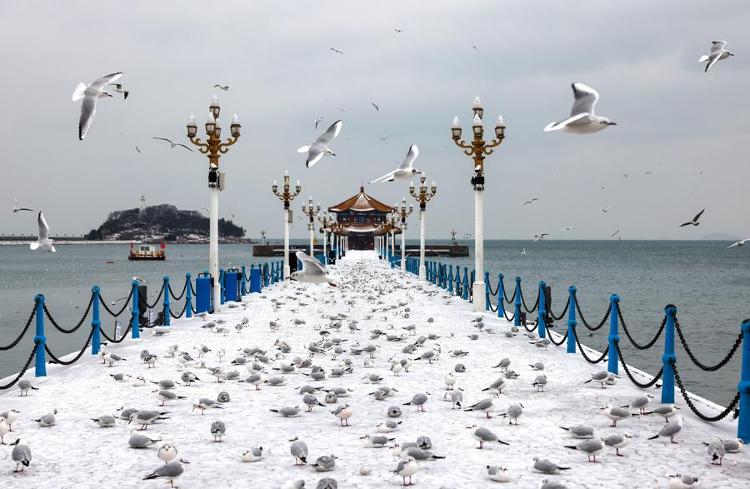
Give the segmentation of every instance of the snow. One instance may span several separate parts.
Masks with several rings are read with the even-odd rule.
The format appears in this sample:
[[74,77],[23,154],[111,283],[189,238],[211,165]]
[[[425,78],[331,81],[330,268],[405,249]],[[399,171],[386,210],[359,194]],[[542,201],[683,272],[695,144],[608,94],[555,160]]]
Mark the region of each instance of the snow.
[[[46,379],[26,375],[38,389],[21,398],[16,387],[0,395],[0,412],[13,408],[22,412],[6,442],[19,438],[31,447],[33,459],[29,470],[15,475],[9,447],[0,447],[0,481],[5,487],[44,488],[118,487],[163,488],[166,482],[141,479],[161,464],[156,455],[159,444],[143,450],[128,449],[127,440],[134,426],[118,419],[114,428],[100,428],[89,418],[116,413],[120,407],[169,410],[169,419],[153,424],[144,433],[174,444],[183,458],[191,462],[176,485],[183,488],[244,487],[280,488],[287,480],[304,479],[309,489],[325,476],[337,479],[340,488],[400,487],[402,479],[393,473],[399,460],[390,448],[365,448],[361,436],[374,433],[390,405],[402,407],[401,426],[386,435],[403,444],[425,434],[432,439],[432,452],[446,459],[419,463],[413,482],[420,488],[481,488],[504,484],[488,480],[486,465],[507,466],[513,478],[508,487],[537,489],[543,479],[552,479],[573,488],[667,488],[669,474],[684,473],[699,477],[701,488],[747,487],[750,471],[747,453],[728,454],[722,466],[711,465],[703,442],[716,437],[735,438],[736,420],[709,424],[699,421],[680,403],[686,423],[674,446],[667,440],[646,440],[665,424],[658,416],[632,417],[612,428],[599,409],[609,403],[622,406],[641,393],[624,378],[606,389],[584,381],[604,366],[589,366],[578,356],[566,355],[564,347],[537,348],[522,334],[509,339],[502,334],[510,325],[493,315],[483,313],[485,328],[495,328],[496,335],[477,331],[471,320],[477,317],[469,304],[409,274],[390,269],[370,253],[351,253],[331,270],[340,286],[284,283],[246,297],[240,306],[210,318],[223,317],[231,332],[223,337],[201,327],[201,318],[174,320],[169,335],[155,336],[148,330],[139,341],[129,340],[110,349],[128,360],[108,368],[98,358],[86,357],[71,367],[49,365]],[[333,361],[332,354],[312,356],[313,363],[329,371],[344,358],[353,359],[354,373],[317,382],[297,372],[285,375],[286,386],[256,388],[234,381],[218,383],[205,369],[190,367],[202,380],[189,387],[180,384],[175,391],[188,399],[172,401],[160,408],[152,384],[138,387],[111,379],[110,374],[121,372],[155,381],[181,377],[177,360],[165,354],[172,343],[196,357],[194,346],[204,344],[213,350],[202,361],[247,375],[246,368],[229,365],[239,348],[258,346],[274,356],[274,341],[284,337],[293,349],[281,362],[308,356],[306,345],[321,338],[319,328],[331,322],[320,316],[339,313],[357,319],[360,331],[350,333],[345,319],[340,334],[346,353]],[[504,357],[511,358],[511,368],[521,373],[494,403],[494,417],[488,420],[483,412],[454,411],[444,399],[444,377],[460,362],[466,366],[466,373],[455,373],[466,407],[489,396],[480,390],[502,374],[491,367]],[[618,432],[634,436],[619,458],[607,447],[598,463],[588,463],[584,453],[563,448],[578,442],[558,426],[592,424],[598,436]],[[430,363],[414,361],[409,371],[393,376],[388,360],[408,357],[401,352],[406,343],[431,332],[441,336],[407,358],[414,358],[428,349],[441,348],[439,359]],[[302,385],[351,388],[351,395],[308,413],[296,388]],[[307,466],[295,467],[289,441],[296,436],[308,444],[310,465],[320,456],[333,454],[338,457],[334,471],[320,474]],[[374,373],[385,378],[380,384],[398,389],[394,396],[379,402],[367,394],[378,386],[363,382],[362,377]],[[511,445],[488,444],[481,451],[471,434],[473,425],[487,427]],[[541,457],[572,468],[561,475],[545,475],[532,471],[533,457]],[[201,396],[215,399],[222,390],[232,397],[223,409],[192,410],[192,402]],[[377,345],[373,368],[362,367],[367,355],[349,355],[349,347],[356,343]],[[542,393],[530,386],[538,373],[528,365],[543,361],[549,382]],[[343,427],[330,411],[343,402],[352,405],[351,427]],[[498,415],[513,403],[523,404],[524,412],[517,427]],[[390,334],[406,334],[406,341],[369,340],[369,332],[376,327]],[[30,420],[57,409],[57,426],[42,429]],[[243,464],[241,452],[256,446],[264,447],[262,461]],[[423,413],[403,404],[422,391],[430,394]],[[227,425],[223,442],[215,443],[209,427],[218,419]],[[300,415],[286,419],[268,409],[300,405]],[[138,359],[143,348],[160,356],[152,369]],[[233,327],[246,315],[251,325],[238,334]],[[466,357],[454,358],[448,352],[459,349],[470,352]],[[396,307],[400,301],[408,301],[409,317],[404,317],[404,307]],[[416,336],[400,328],[416,323]],[[221,347],[227,352],[221,364],[215,354]],[[271,361],[265,376],[279,375]],[[286,303],[274,312],[273,297]],[[268,327],[272,319],[281,325],[278,332]],[[294,317],[304,318],[307,324],[293,325]],[[362,466],[372,469],[369,475],[359,475]],[[478,332],[478,341],[467,337]]]

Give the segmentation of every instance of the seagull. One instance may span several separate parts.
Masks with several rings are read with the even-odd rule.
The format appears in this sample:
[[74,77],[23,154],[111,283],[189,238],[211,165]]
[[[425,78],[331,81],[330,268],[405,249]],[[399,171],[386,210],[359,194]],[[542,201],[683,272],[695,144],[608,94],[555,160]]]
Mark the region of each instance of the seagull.
[[13,446],[11,456],[12,460],[16,463],[16,468],[13,472],[20,472],[28,468],[32,459],[31,452],[29,446],[24,444],[20,444],[20,439],[16,439],[16,441],[10,445]]
[[171,149],[173,149],[177,146],[183,147],[184,148],[192,152],[194,150],[185,145],[181,143],[177,143],[167,138],[163,137],[152,137],[152,139],[161,140],[168,142],[171,146]]
[[[413,485],[412,477],[417,471],[417,465],[415,459],[410,456],[404,459],[400,460],[394,472],[396,474],[402,477],[404,486]],[[409,483],[407,485],[407,478],[409,479]]]
[[302,271],[296,271],[291,274],[290,280],[306,283],[327,283],[333,287],[337,286],[326,273],[326,271],[317,259],[311,257],[304,252],[298,251],[296,255],[303,265]]
[[96,110],[97,99],[103,97],[112,97],[112,95],[104,89],[104,87],[117,81],[123,76],[123,72],[117,72],[105,76],[96,80],[87,86],[83,82],[79,83],[74,92],[71,101],[76,102],[83,99],[79,123],[79,140],[83,140],[86,136],[91,126]]
[[379,106],[373,102],[370,102],[370,104],[374,107],[376,111],[379,111]]
[[570,226],[566,226],[562,228],[561,227],[561,231],[571,231],[574,229]]
[[16,198],[14,198],[13,212],[16,213],[20,211],[29,211],[34,212],[34,209],[27,208],[18,206],[18,202]]
[[670,475],[669,486],[668,484],[669,489],[687,489],[697,487],[699,479],[695,477],[688,475],[683,475],[677,474],[675,475]]
[[707,62],[704,72],[706,73],[720,60],[725,59],[730,56],[734,56],[734,54],[725,49],[727,42],[722,40],[712,41],[710,53],[709,55],[702,55],[698,60],[699,63]]
[[306,166],[309,168],[316,164],[323,156],[328,155],[336,156],[328,146],[329,143],[340,133],[343,122],[339,120],[332,124],[329,128],[310,145],[300,147],[297,151],[299,153],[307,153]]
[[525,206],[533,203],[534,202],[539,200],[540,199],[535,197],[525,201],[522,205],[523,206]]
[[542,233],[538,235],[536,233],[534,236],[534,240],[535,242],[540,241],[544,239],[544,237],[550,235],[547,233]]
[[214,88],[218,88],[224,91],[229,91],[229,85],[214,84]]
[[319,124],[323,119],[322,115],[321,117],[318,118],[313,121],[315,129],[317,129]]
[[526,256],[527,254],[525,248],[522,248],[521,254],[522,256]]
[[183,459],[179,459],[160,466],[151,473],[145,476],[143,480],[148,480],[157,478],[167,480],[172,488],[174,488],[174,481],[181,476],[184,471],[182,464],[188,464],[189,462]]
[[135,146],[136,151],[140,154],[142,153],[141,149],[136,145]]
[[344,54],[344,52],[335,48],[332,47],[329,49],[335,53],[342,55]]
[[397,27],[398,28],[394,28],[394,32],[399,33],[401,33],[403,30],[402,29]]
[[620,229],[617,230],[609,236],[611,237],[609,238],[612,238],[616,236],[620,233]]
[[49,238],[49,227],[44,216],[42,211],[40,211],[37,218],[38,226],[38,237],[37,241],[29,244],[30,249],[33,250],[41,249],[50,252],[57,252],[53,244],[53,240]]
[[693,226],[697,226],[700,224],[699,221],[700,218],[705,211],[704,207],[699,213],[694,216],[692,220],[684,223],[679,226],[679,227],[683,227],[692,225]]
[[728,246],[727,248],[740,247],[744,246],[748,240],[749,242],[750,240],[750,238],[746,239],[744,239],[736,242]]
[[413,175],[422,173],[421,171],[413,167],[413,163],[419,155],[419,150],[416,144],[412,144],[409,148],[406,156],[397,169],[390,172],[370,182],[370,184],[382,182],[392,182],[396,180],[404,180],[412,177]]
[[603,213],[607,214],[613,205],[613,203],[611,203],[605,208],[600,208],[599,210]]
[[546,132],[561,130],[575,134],[585,134],[597,132],[611,125],[616,125],[616,123],[611,121],[606,117],[598,116],[594,113],[594,108],[599,98],[598,92],[592,88],[579,82],[571,83],[574,96],[574,103],[572,107],[570,117],[561,121],[550,123],[543,129]]

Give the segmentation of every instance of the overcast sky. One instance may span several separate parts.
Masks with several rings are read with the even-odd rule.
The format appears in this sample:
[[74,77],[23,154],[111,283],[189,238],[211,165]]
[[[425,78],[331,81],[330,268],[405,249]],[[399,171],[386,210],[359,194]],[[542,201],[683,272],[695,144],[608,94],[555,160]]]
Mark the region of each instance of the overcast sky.
[[[0,2],[0,89],[3,177],[0,181],[0,233],[34,233],[37,225],[30,214],[10,212],[14,196],[21,205],[44,209],[53,234],[83,233],[100,224],[111,210],[136,207],[142,193],[149,204],[172,203],[183,209],[200,209],[207,203],[206,158],[150,139],[158,135],[186,142],[184,124],[191,112],[203,123],[215,82],[230,85],[230,92],[220,92],[225,133],[233,111],[241,116],[243,138],[220,160],[228,182],[220,200],[220,214],[234,219],[254,238],[262,228],[274,237],[282,234],[281,206],[269,188],[286,170],[303,184],[303,195],[330,206],[357,192],[359,185],[391,170],[414,142],[421,150],[416,165],[438,182],[438,196],[428,207],[428,238],[447,238],[451,229],[473,233],[472,164],[450,140],[450,121],[457,114],[469,133],[472,98],[481,95],[489,130],[500,112],[508,123],[506,143],[486,161],[486,237],[524,239],[545,231],[553,238],[606,238],[618,228],[626,239],[693,239],[716,231],[748,238],[749,127],[750,1],[536,2],[478,1],[195,2],[7,1]],[[619,123],[598,134],[582,136],[542,132],[543,126],[570,113],[572,81],[588,83],[602,94],[596,111]],[[131,97],[102,100],[86,141],[77,140],[79,104],[70,102],[75,85],[121,70]],[[318,136],[312,121],[323,116],[322,127],[343,118],[343,130],[332,146],[337,154],[308,169],[295,149]],[[696,59],[708,51],[711,39],[724,39],[736,56],[720,63],[707,75]],[[407,183],[368,185],[368,192],[388,204],[408,196]],[[703,207],[707,207],[701,228],[677,228]],[[292,237],[306,236],[305,224],[297,220]],[[534,205],[521,207],[523,200],[540,197]],[[606,216],[597,209],[612,204]],[[298,213],[302,198],[292,204]],[[559,230],[572,225],[572,234]]]

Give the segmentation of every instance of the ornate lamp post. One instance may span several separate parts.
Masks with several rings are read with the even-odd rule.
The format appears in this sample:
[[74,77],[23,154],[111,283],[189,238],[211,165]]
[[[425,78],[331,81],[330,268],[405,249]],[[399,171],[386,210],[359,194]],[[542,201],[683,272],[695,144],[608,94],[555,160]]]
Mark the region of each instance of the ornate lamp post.
[[309,220],[308,225],[308,229],[310,233],[310,242],[309,253],[311,257],[314,256],[314,225],[315,217],[321,211],[321,207],[319,202],[316,207],[315,204],[314,206],[312,197],[309,197],[307,205],[303,204],[302,207],[302,212],[308,216]]
[[396,214],[396,208],[394,207],[391,214],[389,218],[390,244],[391,248],[391,255],[395,257],[395,251],[396,249],[395,244],[395,231],[397,228],[397,223],[399,223],[399,219]]
[[318,219],[321,224],[320,230],[323,234],[323,247],[324,263],[327,264],[328,262],[327,244],[328,240],[328,233],[331,229],[331,226],[334,222],[332,217],[329,213],[325,213],[318,217]]
[[219,171],[219,162],[220,156],[228,152],[229,146],[235,144],[240,136],[240,125],[237,114],[234,114],[230,127],[231,137],[225,140],[221,139],[221,127],[218,121],[220,113],[220,106],[218,98],[215,94],[211,100],[205,128],[207,139],[204,143],[197,135],[197,128],[195,117],[191,114],[186,125],[188,138],[199,150],[203,154],[207,155],[209,162],[208,180],[209,194],[209,216],[210,220],[209,235],[209,270],[214,281],[213,294],[214,312],[219,312],[221,303],[220,296],[221,288],[218,282],[219,276],[218,259],[218,196],[220,191],[224,190],[225,182],[224,173]]
[[289,225],[291,221],[290,204],[293,199],[300,193],[302,188],[298,179],[294,191],[291,190],[290,181],[290,177],[285,169],[283,180],[282,190],[280,191],[276,180],[274,180],[272,187],[272,192],[283,202],[284,210],[283,216],[284,228],[284,247],[283,278],[288,278],[290,274],[289,253]]
[[413,213],[413,207],[411,204],[407,206],[405,197],[403,197],[400,206],[394,206],[397,215],[400,219],[401,229],[401,270],[405,272],[406,266],[405,267],[406,261],[405,234],[407,227],[406,218]]
[[425,225],[426,205],[436,194],[437,190],[436,183],[433,181],[429,190],[425,183],[427,176],[423,173],[420,177],[420,184],[417,190],[413,182],[410,182],[410,195],[415,198],[419,205],[420,211],[420,253],[419,276],[422,280],[426,278],[425,251]]
[[454,143],[460,148],[464,150],[464,154],[472,158],[474,166],[474,175],[471,180],[475,193],[475,281],[473,285],[473,297],[474,311],[485,311],[485,291],[483,263],[483,195],[485,179],[484,174],[484,158],[494,152],[494,148],[500,146],[504,140],[506,127],[502,116],[498,116],[495,126],[495,138],[488,142],[483,139],[484,131],[482,118],[483,114],[483,109],[480,99],[476,97],[473,104],[474,115],[472,125],[473,140],[468,144],[461,138],[462,130],[457,116],[454,118],[451,130]]

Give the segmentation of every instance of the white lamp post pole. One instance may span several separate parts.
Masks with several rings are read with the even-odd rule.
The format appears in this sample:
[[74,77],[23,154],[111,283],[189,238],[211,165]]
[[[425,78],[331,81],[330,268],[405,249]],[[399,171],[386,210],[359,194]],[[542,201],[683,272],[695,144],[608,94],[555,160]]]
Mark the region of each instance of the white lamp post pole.
[[415,199],[419,205],[420,209],[420,252],[419,275],[420,279],[426,279],[425,250],[425,229],[426,203],[436,196],[437,189],[436,184],[433,180],[431,187],[428,188],[426,184],[426,175],[423,173],[420,177],[420,183],[419,188],[415,187],[414,182],[410,182],[410,193]]
[[301,191],[301,186],[298,179],[294,191],[291,190],[290,179],[287,171],[284,171],[283,185],[280,192],[277,182],[274,180],[272,187],[272,192],[283,202],[284,246],[283,273],[283,278],[286,279],[290,276],[289,249],[289,237],[290,203]]
[[320,203],[317,204],[317,208],[314,204],[313,206],[313,200],[310,196],[307,206],[303,204],[302,209],[303,213],[307,215],[309,219],[308,226],[310,234],[309,254],[312,258],[314,255],[314,226],[315,216],[319,213],[321,208]]

